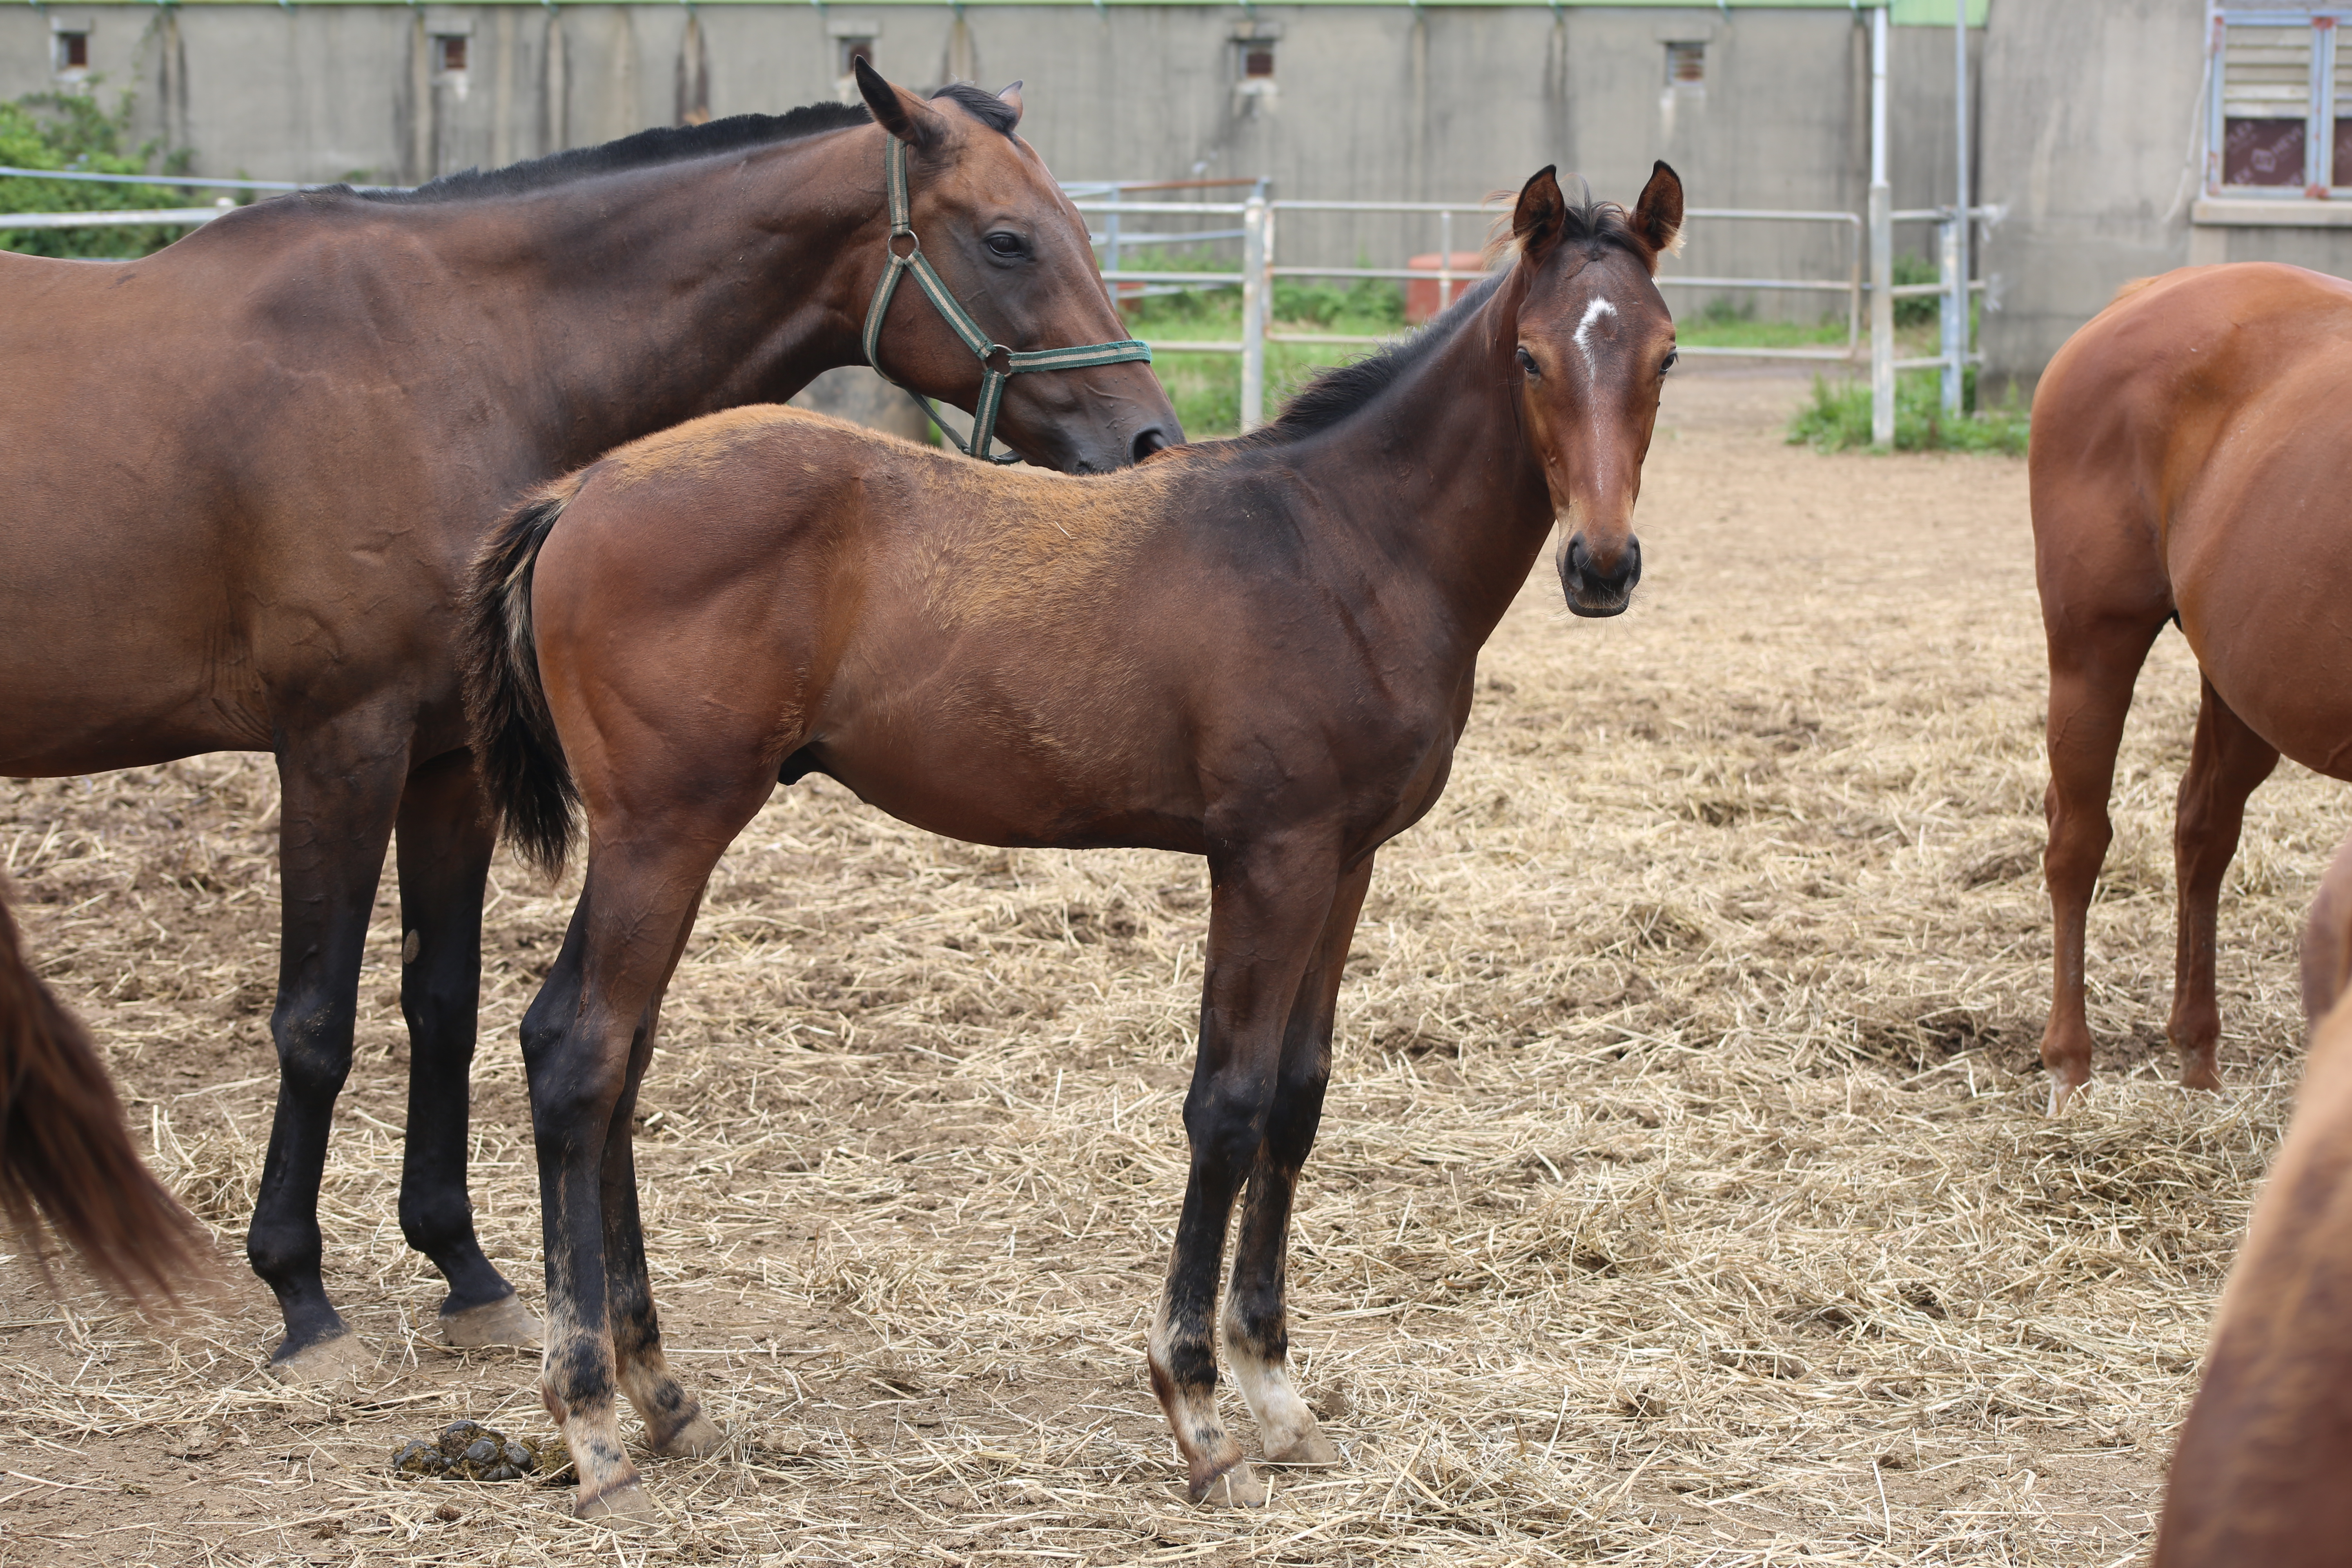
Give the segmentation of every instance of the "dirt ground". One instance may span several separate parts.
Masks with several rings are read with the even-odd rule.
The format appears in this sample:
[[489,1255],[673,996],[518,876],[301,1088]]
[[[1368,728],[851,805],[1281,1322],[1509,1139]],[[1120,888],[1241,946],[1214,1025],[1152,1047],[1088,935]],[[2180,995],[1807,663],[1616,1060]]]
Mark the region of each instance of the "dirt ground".
[[[1649,575],[1626,617],[1573,621],[1542,566],[1494,640],[1446,799],[1381,858],[1342,998],[1338,1077],[1296,1225],[1295,1353],[1348,1465],[1280,1475],[1273,1506],[1247,1517],[1191,1509],[1144,1376],[1140,1346],[1181,1192],[1181,1122],[1207,906],[1198,862],[1150,853],[1007,853],[939,841],[877,816],[822,779],[781,793],[727,858],[671,996],[637,1141],[666,1338],[732,1440],[717,1458],[646,1465],[666,1526],[629,1536],[572,1522],[562,1489],[395,1479],[393,1446],[461,1415],[544,1433],[529,1354],[446,1352],[428,1331],[440,1289],[394,1220],[404,1073],[391,899],[382,905],[324,1194],[330,1287],[384,1363],[363,1396],[328,1401],[264,1376],[277,1317],[241,1268],[232,1312],[160,1334],[78,1289],[56,1305],[16,1256],[0,1270],[0,1563],[2125,1563],[2144,1551],[2215,1297],[2300,1070],[2292,953],[2303,906],[2347,816],[2334,786],[2289,768],[2257,795],[2222,912],[2223,1095],[2175,1089],[2160,1032],[2170,977],[2169,800],[2189,739],[2194,676],[2178,637],[2159,641],[2129,734],[2091,955],[2098,1086],[2079,1113],[2046,1121],[2036,1055],[2050,948],[2039,881],[2042,664],[2021,462],[1995,457],[1817,457],[1778,437],[1803,384],[1781,375],[1676,373],[1640,512]],[[103,1040],[157,1168],[236,1251],[272,1106],[273,775],[257,758],[216,757],[98,779],[0,784],[0,857],[20,882],[33,952]],[[570,906],[506,861],[495,876],[472,1181],[487,1247],[535,1300],[538,1235],[515,1028]]]

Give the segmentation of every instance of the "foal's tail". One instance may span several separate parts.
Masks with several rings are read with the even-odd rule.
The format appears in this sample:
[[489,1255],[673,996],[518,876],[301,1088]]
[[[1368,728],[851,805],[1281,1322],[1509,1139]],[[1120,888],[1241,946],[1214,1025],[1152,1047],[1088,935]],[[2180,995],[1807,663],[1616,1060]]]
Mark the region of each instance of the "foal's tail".
[[523,857],[552,878],[561,872],[571,847],[578,794],[541,686],[533,637],[531,591],[536,559],[549,533],[580,487],[576,476],[539,492],[499,522],[479,550],[472,564],[463,616],[460,655],[474,754],[488,794]]
[[42,1220],[104,1283],[131,1299],[175,1298],[184,1280],[211,1272],[212,1254],[195,1221],[147,1170],[131,1143],[115,1092],[89,1037],[27,965],[0,882],[0,1217],[40,1258]]

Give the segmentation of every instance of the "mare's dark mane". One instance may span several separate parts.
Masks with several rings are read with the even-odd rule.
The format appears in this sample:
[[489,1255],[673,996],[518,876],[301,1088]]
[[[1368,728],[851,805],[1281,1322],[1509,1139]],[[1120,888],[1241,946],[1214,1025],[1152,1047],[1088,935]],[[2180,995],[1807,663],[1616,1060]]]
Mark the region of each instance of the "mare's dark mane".
[[[864,104],[818,103],[793,109],[782,115],[745,114],[698,125],[654,128],[595,146],[567,150],[489,171],[472,169],[445,175],[409,191],[373,190],[355,193],[366,200],[399,204],[434,203],[518,195],[601,174],[670,163],[803,139],[871,122],[872,113]],[[1011,104],[976,86],[954,82],[930,96],[952,100],[989,128],[1010,135],[1020,116]]]
[[[1253,444],[1280,444],[1326,430],[1363,408],[1457,332],[1509,275],[1507,270],[1483,279],[1422,331],[1363,359],[1320,373],[1297,393],[1270,425],[1243,439]],[[1587,199],[1565,205],[1559,245],[1582,245],[1589,258],[1612,248],[1632,256],[1650,268],[1655,252],[1630,229],[1624,209],[1615,204]]]

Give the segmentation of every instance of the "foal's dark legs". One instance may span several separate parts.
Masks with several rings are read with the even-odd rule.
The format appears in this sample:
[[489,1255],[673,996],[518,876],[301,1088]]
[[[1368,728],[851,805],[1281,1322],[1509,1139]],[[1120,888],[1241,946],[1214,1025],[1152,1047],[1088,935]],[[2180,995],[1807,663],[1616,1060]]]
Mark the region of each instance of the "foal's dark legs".
[[573,1510],[582,1517],[638,1513],[645,1506],[636,1473],[621,1441],[615,1386],[630,1394],[662,1452],[706,1451],[720,1436],[667,1371],[648,1285],[634,1188],[630,1116],[651,1049],[658,1001],[683,948],[702,889],[719,853],[765,797],[767,779],[731,818],[700,833],[682,810],[666,816],[661,833],[616,821],[595,852],[561,957],[523,1022],[540,1177],[547,1271],[547,1331],[541,1378],[542,1403],[562,1425],[581,1479]]
[[1302,977],[1285,1035],[1275,1096],[1265,1139],[1250,1171],[1223,1321],[1224,1349],[1237,1385],[1258,1424],[1264,1455],[1270,1462],[1330,1465],[1341,1458],[1292,1384],[1289,1369],[1286,1296],[1287,1227],[1299,1174],[1316,1135],[1331,1064],[1330,1047],[1339,987],[1373,863],[1369,858],[1342,879],[1313,959]]
[[2246,798],[2274,771],[2280,754],[2229,708],[2208,680],[2200,679],[2200,703],[2190,758],[2179,786],[2175,827],[2178,919],[2176,984],[2168,1033],[2179,1055],[2180,1080],[2187,1088],[2221,1088],[2214,1059],[2221,1028],[2215,993],[2215,952],[2219,893],[2223,878],[2239,843]]
[[399,1215],[407,1244],[430,1258],[450,1285],[438,1313],[443,1337],[457,1346],[538,1345],[541,1325],[480,1249],[467,1191],[470,1068],[477,1039],[483,895],[494,838],[469,754],[460,751],[435,759],[410,775],[399,807],[396,838],[403,931],[401,1001],[411,1041],[407,1128]]
[[355,1344],[323,1289],[317,1201],[334,1101],[350,1068],[359,969],[364,938],[406,769],[406,731],[396,724],[359,720],[280,742],[282,933],[279,985],[271,1026],[280,1067],[278,1098],[247,1250],[250,1264],[278,1298],[288,1332],[271,1364],[303,1378],[328,1381],[349,1375],[373,1360]]
[[1213,905],[1198,1055],[1183,1115],[1192,1152],[1191,1168],[1160,1312],[1150,1335],[1149,1362],[1153,1385],[1187,1465],[1191,1498],[1252,1506],[1264,1502],[1266,1490],[1220,1420],[1215,1407],[1214,1311],[1227,1224],[1236,1190],[1259,1159],[1276,1100],[1286,1026],[1334,901],[1336,873],[1328,855],[1316,850],[1253,846],[1213,863]]

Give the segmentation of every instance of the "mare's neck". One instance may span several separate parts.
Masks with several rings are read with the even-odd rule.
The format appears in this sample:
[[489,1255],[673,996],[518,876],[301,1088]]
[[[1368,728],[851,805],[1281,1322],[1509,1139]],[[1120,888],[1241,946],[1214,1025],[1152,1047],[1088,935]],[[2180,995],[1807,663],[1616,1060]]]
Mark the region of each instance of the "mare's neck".
[[431,223],[432,206],[418,206],[440,258],[511,283],[515,395],[543,463],[554,469],[579,465],[622,443],[709,412],[750,403],[784,401],[827,368],[863,363],[858,323],[880,270],[887,228],[880,129],[863,125],[725,156],[588,177],[520,197],[451,204],[446,221]]
[[1524,280],[1510,277],[1472,314],[1359,411],[1291,447],[1291,463],[1333,502],[1322,509],[1326,520],[1402,569],[1392,578],[1405,591],[1427,595],[1452,658],[1471,661],[1517,595],[1553,525],[1553,508],[1542,470],[1524,437],[1514,361],[1516,312]]

